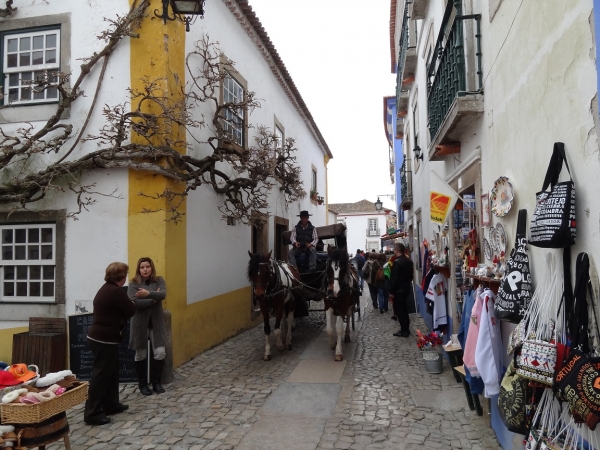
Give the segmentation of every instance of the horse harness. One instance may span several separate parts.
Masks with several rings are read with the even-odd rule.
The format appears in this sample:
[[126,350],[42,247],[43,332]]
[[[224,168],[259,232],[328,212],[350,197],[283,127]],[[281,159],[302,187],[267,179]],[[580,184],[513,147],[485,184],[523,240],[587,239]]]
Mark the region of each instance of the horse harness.
[[[268,293],[268,281],[266,287],[261,283],[254,283],[254,286],[263,287],[265,291],[264,297],[268,302],[277,295],[290,289],[292,284],[292,278],[286,270],[282,266],[282,262],[275,260],[270,260],[267,262],[259,262],[259,268],[258,275],[260,275],[260,266],[269,266],[268,270],[270,275],[274,275],[276,278],[275,285],[272,291]],[[289,286],[282,282],[281,273],[285,275],[286,279],[290,284]]]

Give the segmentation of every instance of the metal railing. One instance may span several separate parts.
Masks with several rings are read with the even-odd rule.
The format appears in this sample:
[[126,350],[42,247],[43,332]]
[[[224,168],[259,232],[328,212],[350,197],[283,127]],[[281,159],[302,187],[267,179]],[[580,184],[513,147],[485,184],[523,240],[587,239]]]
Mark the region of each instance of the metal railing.
[[403,20],[399,43],[399,52],[397,64],[396,96],[396,105],[400,105],[400,93],[402,89],[402,77],[405,63],[406,59],[406,53],[408,48],[409,36],[409,27],[408,6],[408,2],[405,5]]
[[412,203],[413,192],[412,189],[412,173],[409,160],[405,159],[401,167],[400,172],[400,183],[401,195],[402,199],[401,201],[401,205],[405,204],[409,202]]
[[[483,82],[482,78],[481,37],[481,14],[469,15],[460,15],[460,2],[449,2],[433,54],[438,56],[433,58],[427,71],[428,87],[428,126],[432,140],[441,126],[456,97],[482,92]],[[472,77],[473,69],[469,65],[476,65],[476,77]],[[467,54],[466,48],[472,52]],[[468,82],[472,78],[474,82]]]

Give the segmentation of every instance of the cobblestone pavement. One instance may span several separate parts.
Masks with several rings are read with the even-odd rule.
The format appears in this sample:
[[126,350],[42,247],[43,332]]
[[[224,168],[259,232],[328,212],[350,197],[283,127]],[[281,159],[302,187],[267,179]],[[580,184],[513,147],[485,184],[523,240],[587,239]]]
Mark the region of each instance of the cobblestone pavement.
[[[142,397],[133,385],[122,386],[121,401],[130,405],[129,411],[112,417],[111,425],[92,427],[83,424],[83,405],[69,411],[70,439],[73,450],[128,449],[163,449],[184,450],[235,449],[261,416],[261,407],[267,399],[288,377],[300,361],[301,352],[324,331],[324,314],[312,312],[310,317],[298,319],[294,333],[291,352],[280,353],[274,348],[273,361],[262,362],[264,338],[261,324],[196,357],[176,370],[174,383],[168,387],[165,394]],[[447,449],[500,449],[492,430],[484,423],[484,419],[468,409],[462,386],[454,381],[446,361],[442,375],[428,375],[413,340],[391,336],[397,329],[397,322],[390,320],[391,313],[382,314],[371,308],[367,293],[367,307],[353,337],[357,343],[354,358],[348,360],[340,381],[341,389],[334,413],[326,421],[316,449],[353,449],[357,450],[442,448]],[[61,442],[46,446],[50,450],[64,448]],[[420,325],[414,316],[412,328]]]

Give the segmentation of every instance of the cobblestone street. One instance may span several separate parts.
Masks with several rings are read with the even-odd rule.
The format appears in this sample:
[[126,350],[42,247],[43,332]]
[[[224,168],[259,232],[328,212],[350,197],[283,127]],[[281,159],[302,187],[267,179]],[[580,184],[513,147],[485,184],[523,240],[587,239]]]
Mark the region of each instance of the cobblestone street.
[[[262,324],[233,338],[193,359],[175,371],[175,380],[165,394],[142,397],[133,385],[123,386],[120,400],[130,406],[129,411],[112,417],[112,423],[101,428],[84,425],[82,405],[68,413],[72,448],[77,450],[124,449],[290,449],[412,449],[433,448],[456,449],[500,449],[492,429],[468,407],[461,384],[455,382],[446,360],[441,376],[427,373],[413,339],[395,337],[391,334],[397,330],[397,322],[390,320],[391,313],[381,314],[373,309],[366,293],[366,310],[352,335],[353,344],[345,344],[345,362],[333,362],[333,351],[328,348],[323,314],[315,312],[297,321],[292,343],[294,351],[279,353],[273,346],[273,361],[262,362],[264,343]],[[63,448],[62,442],[46,447],[53,450]],[[413,317],[411,326],[414,334],[417,320]]]

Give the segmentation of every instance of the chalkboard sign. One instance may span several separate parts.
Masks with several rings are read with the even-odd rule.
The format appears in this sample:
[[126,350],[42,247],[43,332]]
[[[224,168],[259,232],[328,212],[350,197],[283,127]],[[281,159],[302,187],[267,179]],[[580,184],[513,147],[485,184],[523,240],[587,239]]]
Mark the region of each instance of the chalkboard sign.
[[[70,370],[81,380],[90,380],[93,367],[93,354],[87,344],[87,335],[92,323],[92,313],[71,315],[68,318],[70,357]],[[127,320],[123,339],[119,346],[119,360],[120,368],[119,375],[121,383],[128,383],[137,382],[137,377],[134,362],[135,351],[128,348],[130,328],[130,321]]]

